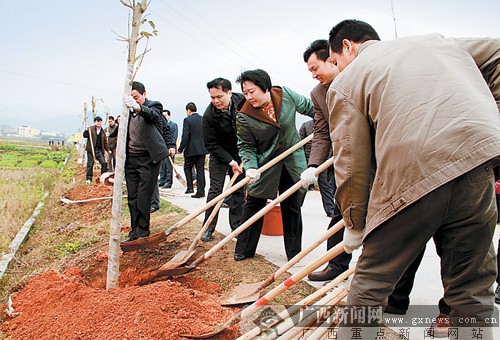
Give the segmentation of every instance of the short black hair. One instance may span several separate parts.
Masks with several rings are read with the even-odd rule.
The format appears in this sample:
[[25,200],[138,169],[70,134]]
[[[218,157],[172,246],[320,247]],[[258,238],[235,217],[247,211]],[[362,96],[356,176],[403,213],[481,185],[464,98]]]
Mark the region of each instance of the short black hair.
[[102,121],[102,118],[100,116],[96,116],[95,118],[94,116],[94,122],[98,121]]
[[109,120],[113,120],[114,121],[115,120],[113,116],[109,116],[108,119]]
[[197,112],[197,108],[195,104],[196,103],[190,102],[186,105],[186,110],[190,110],[192,112]]
[[257,86],[264,92],[270,91],[272,87],[272,83],[269,74],[265,71],[261,69],[257,69],[255,70],[250,70],[242,72],[237,78],[236,82],[241,84],[242,91],[243,89],[243,82],[247,81],[251,81]]
[[329,42],[331,51],[339,54],[342,50],[342,44],[343,38],[357,43],[362,43],[369,40],[380,40],[379,36],[372,26],[365,22],[358,20],[352,19],[342,21],[332,28],[329,34]]
[[232,89],[232,86],[230,81],[224,78],[219,78],[221,77],[217,78],[216,78],[211,81],[207,82],[207,89],[209,90],[212,88],[220,88],[222,91],[227,92]]
[[308,60],[313,53],[315,53],[318,59],[325,61],[329,58],[329,51],[330,47],[329,42],[325,39],[319,39],[314,41],[308,46],[303,55],[304,61],[306,64]]
[[142,95],[146,91],[145,87],[142,83],[135,81],[132,84],[132,90],[136,90],[137,91]]
[[167,109],[165,109],[163,110],[161,111],[165,113],[169,116],[171,116],[171,112]]

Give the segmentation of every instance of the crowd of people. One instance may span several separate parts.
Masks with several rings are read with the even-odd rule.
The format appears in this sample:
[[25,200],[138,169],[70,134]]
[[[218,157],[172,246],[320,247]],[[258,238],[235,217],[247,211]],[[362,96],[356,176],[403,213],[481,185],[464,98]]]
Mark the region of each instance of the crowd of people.
[[[124,98],[125,105],[132,111],[128,126],[125,170],[132,229],[125,242],[148,236],[150,214],[159,208],[158,187],[172,187],[172,160],[176,153],[183,153],[187,193],[194,198],[205,198],[205,160],[209,153],[208,171],[210,184],[206,201],[211,201],[221,193],[227,175],[238,174],[237,182],[248,176],[250,183],[231,195],[229,201],[229,224],[233,230],[253,216],[270,201],[302,179],[303,187],[280,202],[286,255],[289,260],[301,251],[303,227],[301,211],[307,189],[318,181],[326,214],[331,218],[328,229],[343,218],[345,229],[328,239],[328,250],[343,240],[345,253],[330,261],[324,269],[310,274],[309,279],[315,281],[332,280],[348,268],[352,252],[362,246],[347,301],[348,306],[383,306],[388,313],[406,314],[414,278],[428,241],[433,238],[439,256],[444,295],[439,302],[441,322],[434,327],[463,326],[486,327],[500,293],[493,285],[498,279],[498,255],[494,253],[493,236],[498,219],[498,190],[495,195],[495,176],[499,177],[500,135],[500,39],[454,39],[435,34],[382,41],[371,25],[357,20],[344,20],[331,29],[328,39],[315,40],[305,49],[303,59],[317,84],[308,98],[287,87],[274,85],[268,73],[260,69],[243,71],[236,80],[242,93],[233,92],[231,82],[221,77],[208,81],[207,88],[211,101],[203,115],[198,114],[196,103],[186,104],[180,144],[177,149],[177,127],[161,103],[147,99],[144,84],[133,82],[131,95]],[[87,169],[87,179],[91,178],[94,157],[100,162],[104,172],[114,163],[106,164],[103,155],[107,152],[114,156],[111,139],[117,130],[111,117],[107,133],[101,129],[102,118],[97,117],[83,137],[91,136],[87,149],[91,167]],[[240,261],[255,257],[263,222],[262,217],[237,237],[233,260]],[[262,174],[258,169],[313,132],[308,158],[301,147]],[[353,313],[349,323],[340,328],[340,338],[348,340],[350,328],[366,324]],[[314,118],[301,135],[296,127],[296,113]],[[216,216],[201,239],[207,243],[211,240],[218,221]],[[333,156],[335,165],[318,176],[316,168]],[[458,324],[459,317],[475,317],[475,324]],[[205,212],[206,222],[213,209]]]

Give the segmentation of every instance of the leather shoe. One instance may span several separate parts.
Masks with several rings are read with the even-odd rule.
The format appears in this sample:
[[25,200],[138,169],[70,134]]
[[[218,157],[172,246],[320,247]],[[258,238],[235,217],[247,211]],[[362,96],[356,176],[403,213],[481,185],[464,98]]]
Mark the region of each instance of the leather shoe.
[[384,310],[385,313],[400,315],[404,315],[406,314],[406,310],[404,309],[399,309],[388,304],[387,304]]
[[308,279],[311,281],[326,281],[331,280],[335,278],[339,275],[343,273],[343,271],[331,268],[332,267],[328,266],[326,268],[320,271],[317,271],[312,273],[308,275]]
[[193,194],[194,192],[194,190],[192,189],[187,189],[185,192],[185,194]]
[[159,210],[159,207],[153,207],[153,205],[150,209],[150,213],[154,213],[155,211]]
[[205,195],[201,193],[197,193],[191,196],[193,198],[201,198],[205,197]]
[[137,236],[129,236],[129,237],[122,241],[121,240],[121,244],[129,242],[135,240],[139,239],[138,238]]
[[205,242],[209,242],[212,238],[213,231],[209,231],[207,230],[203,235],[201,239],[201,241]]
[[237,261],[241,261],[246,259],[247,257],[245,255],[236,253],[234,255],[234,260]]

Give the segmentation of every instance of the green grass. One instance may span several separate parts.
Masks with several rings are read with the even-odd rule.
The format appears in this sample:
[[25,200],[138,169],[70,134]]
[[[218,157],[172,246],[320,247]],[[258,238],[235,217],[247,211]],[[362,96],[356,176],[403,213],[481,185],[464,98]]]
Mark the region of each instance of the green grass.
[[0,212],[0,225],[2,229],[0,236],[0,252],[5,251],[15,235],[33,212],[36,206],[46,192],[50,192],[60,174],[58,170],[67,156],[67,152],[63,151],[52,150],[44,145],[37,147],[36,142],[25,146],[26,142],[10,142],[0,141]]

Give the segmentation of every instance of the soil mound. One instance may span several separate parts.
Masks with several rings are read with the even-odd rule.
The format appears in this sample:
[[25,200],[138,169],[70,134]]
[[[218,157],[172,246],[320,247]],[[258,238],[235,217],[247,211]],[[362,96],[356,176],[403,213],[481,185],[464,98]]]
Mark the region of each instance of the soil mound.
[[[30,280],[26,287],[13,295],[13,308],[18,315],[3,324],[3,331],[14,339],[176,339],[181,338],[179,334],[200,334],[210,331],[215,327],[229,319],[236,311],[221,307],[217,298],[202,291],[188,288],[191,284],[186,282],[164,281],[142,286],[131,286],[109,290],[91,287],[84,285],[82,272],[77,268],[70,268],[61,274],[51,270]],[[237,337],[237,324],[220,335],[218,339],[233,339]],[[200,280],[194,280],[191,286],[203,289],[204,285]]]

